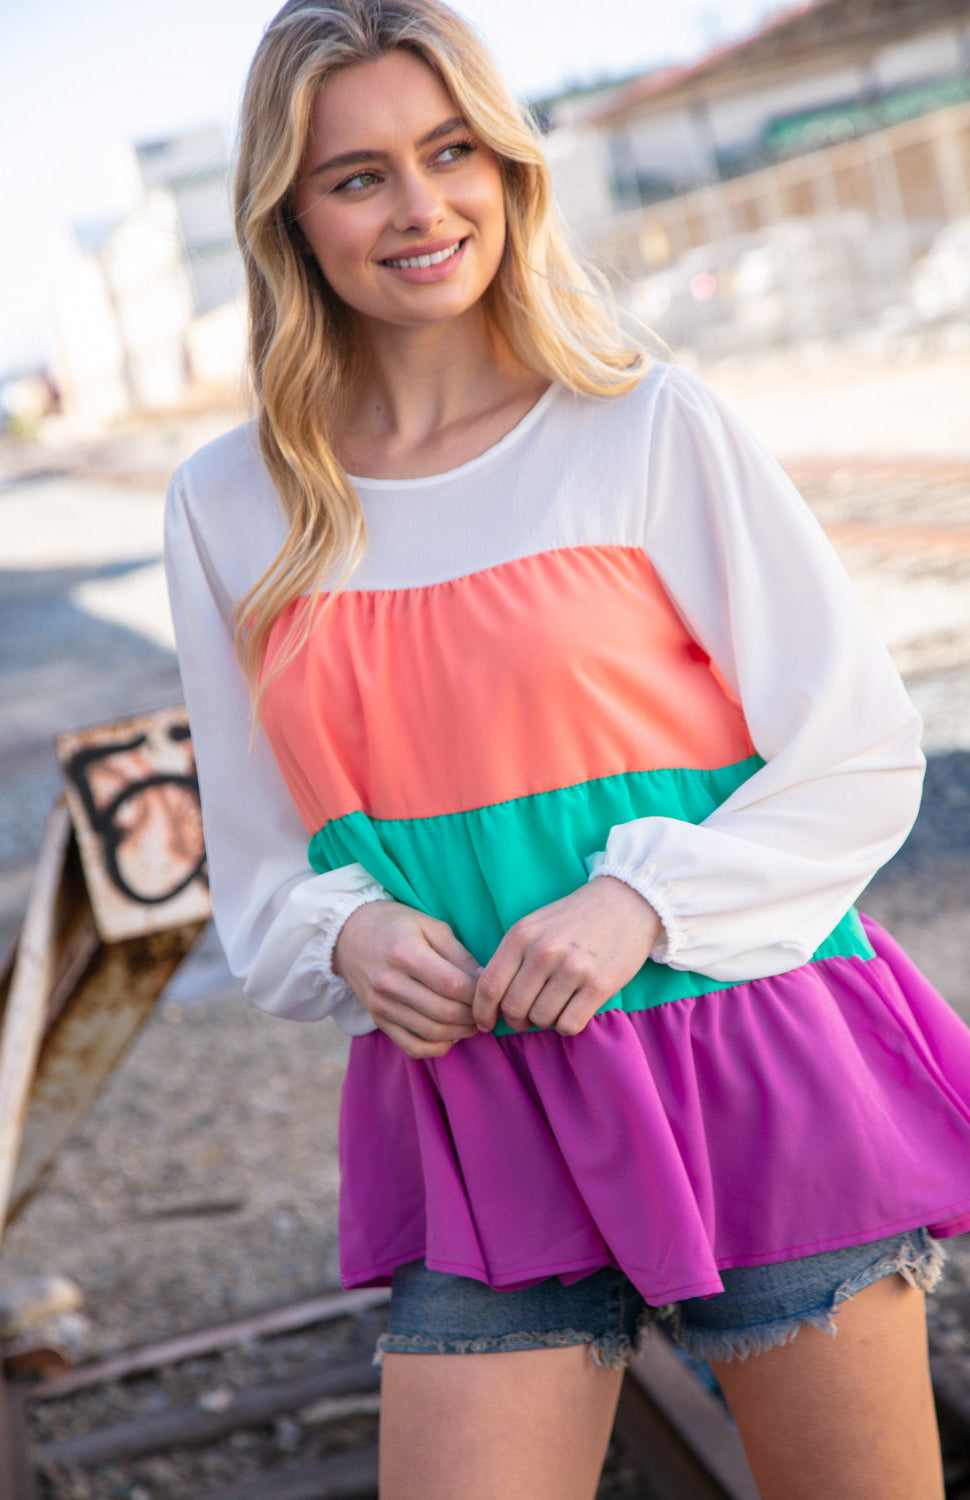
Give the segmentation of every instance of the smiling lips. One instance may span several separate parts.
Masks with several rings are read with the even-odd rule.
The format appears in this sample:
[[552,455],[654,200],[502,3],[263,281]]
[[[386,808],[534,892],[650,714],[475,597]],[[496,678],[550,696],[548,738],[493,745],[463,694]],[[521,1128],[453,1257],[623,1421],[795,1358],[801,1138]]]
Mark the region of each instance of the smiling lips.
[[465,240],[459,240],[444,248],[404,258],[387,258],[381,263],[390,268],[400,270],[411,270],[424,269],[440,265],[452,259],[463,248]]

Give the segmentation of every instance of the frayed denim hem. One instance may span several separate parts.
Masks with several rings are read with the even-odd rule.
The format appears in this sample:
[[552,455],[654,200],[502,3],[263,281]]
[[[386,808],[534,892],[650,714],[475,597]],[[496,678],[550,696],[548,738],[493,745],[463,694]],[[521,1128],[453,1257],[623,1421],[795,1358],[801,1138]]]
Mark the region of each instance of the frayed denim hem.
[[894,1255],[887,1255],[841,1283],[835,1290],[827,1306],[737,1329],[686,1327],[679,1305],[663,1310],[662,1323],[672,1338],[691,1360],[701,1363],[731,1362],[790,1344],[803,1326],[812,1326],[835,1339],[837,1332],[837,1313],[842,1305],[867,1287],[891,1275],[899,1274],[911,1285],[927,1293],[932,1292],[940,1282],[946,1257],[943,1247],[926,1233],[923,1246],[918,1252],[907,1246]]
[[463,1340],[451,1339],[435,1340],[422,1335],[382,1334],[377,1341],[374,1363],[381,1366],[386,1353],[419,1354],[473,1354],[510,1352],[589,1345],[593,1364],[601,1369],[624,1369],[634,1358],[636,1350],[633,1342],[624,1334],[612,1333],[595,1336],[573,1329],[559,1329],[543,1334],[526,1331]]
[[834,1338],[836,1332],[835,1319],[832,1312],[823,1311],[763,1323],[744,1330],[733,1331],[685,1329],[675,1326],[670,1331],[673,1339],[690,1359],[698,1363],[724,1363],[736,1360],[743,1361],[751,1355],[782,1347],[792,1342],[803,1326],[814,1326]]

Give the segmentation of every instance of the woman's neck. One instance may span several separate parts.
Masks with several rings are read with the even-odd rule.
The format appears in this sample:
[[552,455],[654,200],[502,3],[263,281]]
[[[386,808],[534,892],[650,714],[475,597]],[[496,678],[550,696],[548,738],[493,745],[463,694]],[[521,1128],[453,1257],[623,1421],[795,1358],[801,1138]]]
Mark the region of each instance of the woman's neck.
[[410,478],[436,473],[468,461],[502,438],[539,399],[548,382],[519,364],[502,338],[478,308],[474,316],[430,328],[381,328],[379,337],[367,336],[367,361],[363,377],[348,395],[335,443],[338,458],[350,472],[372,478]]

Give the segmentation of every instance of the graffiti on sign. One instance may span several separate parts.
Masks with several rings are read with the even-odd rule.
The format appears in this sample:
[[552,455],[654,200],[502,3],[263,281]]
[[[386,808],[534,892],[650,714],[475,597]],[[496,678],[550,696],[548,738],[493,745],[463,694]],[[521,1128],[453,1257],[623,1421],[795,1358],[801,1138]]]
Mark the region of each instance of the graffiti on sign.
[[59,736],[57,746],[98,931],[107,942],[206,918],[209,911],[208,886],[197,778],[188,722],[184,709],[174,708]]

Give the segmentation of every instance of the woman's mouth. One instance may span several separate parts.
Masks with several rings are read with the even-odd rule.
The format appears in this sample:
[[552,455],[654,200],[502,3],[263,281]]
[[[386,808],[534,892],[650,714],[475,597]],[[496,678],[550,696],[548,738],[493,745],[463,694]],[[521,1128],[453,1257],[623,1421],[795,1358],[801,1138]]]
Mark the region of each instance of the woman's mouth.
[[387,258],[381,264],[396,270],[418,270],[439,266],[453,259],[461,250],[466,242],[464,238],[445,248],[432,252],[403,257]]

